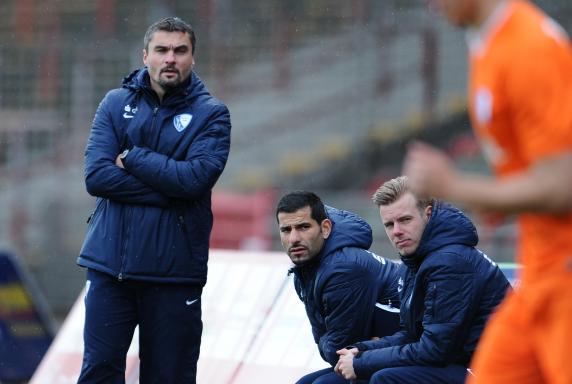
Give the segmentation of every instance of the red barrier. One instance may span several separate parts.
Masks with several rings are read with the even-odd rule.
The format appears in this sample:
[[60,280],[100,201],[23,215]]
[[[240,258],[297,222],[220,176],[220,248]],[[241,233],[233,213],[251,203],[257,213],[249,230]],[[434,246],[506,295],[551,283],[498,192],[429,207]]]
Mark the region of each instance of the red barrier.
[[214,194],[212,203],[214,219],[214,223],[211,238],[211,247],[219,249],[242,249],[262,251],[271,249],[271,237],[270,229],[274,226],[268,221],[273,217],[274,203],[274,194],[270,192],[261,192],[246,194],[220,192]]

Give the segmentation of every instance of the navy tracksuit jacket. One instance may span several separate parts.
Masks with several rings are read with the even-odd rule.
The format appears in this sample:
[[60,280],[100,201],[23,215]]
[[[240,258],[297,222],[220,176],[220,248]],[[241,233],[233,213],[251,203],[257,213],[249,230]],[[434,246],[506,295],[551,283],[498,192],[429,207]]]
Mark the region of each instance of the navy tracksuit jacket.
[[[123,279],[145,281],[187,283],[202,286],[206,283],[209,240],[212,225],[211,190],[225,167],[230,148],[230,118],[228,108],[210,95],[197,75],[193,72],[185,89],[165,96],[161,104],[150,87],[147,70],[142,68],[124,79],[123,87],[109,92],[97,108],[85,154],[85,181],[88,192],[97,198],[95,210],[90,220],[85,240],[78,259],[78,264]],[[131,149],[124,161],[125,171],[115,165],[115,158],[125,149]]]
[[[398,280],[405,268],[402,264],[398,264],[374,254],[368,250],[372,242],[372,228],[360,217],[350,212],[330,207],[326,207],[328,217],[333,223],[332,231],[319,255],[310,262],[293,268],[295,290],[304,304],[312,328],[312,332],[322,358],[334,366],[338,360],[336,351],[352,343],[373,337],[391,334],[399,328],[398,314],[386,312],[376,307],[376,303],[399,308]],[[376,319],[383,319],[382,324],[376,324]]]
[[[419,246],[415,254],[401,258],[407,269],[401,293],[401,321],[403,329],[394,335],[375,340],[356,343],[361,355],[354,359],[353,365],[358,378],[368,378],[376,372],[388,368],[398,371],[402,368],[412,367],[407,374],[421,373],[417,379],[409,382],[439,382],[421,378],[427,371],[423,367],[445,367],[462,366],[453,373],[464,375],[455,381],[449,378],[448,382],[462,382],[472,356],[488,318],[502,300],[510,286],[509,282],[496,264],[475,247],[478,242],[477,232],[471,221],[459,210],[448,204],[437,202],[423,233]],[[448,375],[451,371],[443,371]]]

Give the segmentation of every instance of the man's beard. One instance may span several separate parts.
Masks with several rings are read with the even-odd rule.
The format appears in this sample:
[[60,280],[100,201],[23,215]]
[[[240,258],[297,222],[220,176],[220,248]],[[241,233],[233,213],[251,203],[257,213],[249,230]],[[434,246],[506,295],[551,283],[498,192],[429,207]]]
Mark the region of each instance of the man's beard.
[[[168,93],[178,89],[182,87],[186,81],[188,77],[184,78],[179,70],[172,67],[168,67],[161,70],[157,83],[161,86],[166,93]],[[166,70],[176,71],[176,77],[170,79],[166,79],[161,76]]]
[[165,92],[169,92],[175,90],[180,87],[183,82],[182,82],[180,74],[178,74],[176,78],[168,80],[166,80],[160,77],[158,83],[165,91]]

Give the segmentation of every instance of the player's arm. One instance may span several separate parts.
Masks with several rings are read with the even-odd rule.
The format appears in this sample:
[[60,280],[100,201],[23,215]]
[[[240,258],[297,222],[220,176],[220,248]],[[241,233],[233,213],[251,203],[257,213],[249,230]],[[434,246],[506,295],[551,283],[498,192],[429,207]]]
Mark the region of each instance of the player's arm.
[[405,330],[402,329],[392,335],[382,337],[378,339],[367,340],[352,344],[351,346],[357,348],[361,352],[368,350],[378,349],[387,347],[403,345],[412,342],[411,338],[407,334]]
[[336,266],[336,270],[327,276],[321,286],[321,293],[317,293],[322,300],[321,304],[324,315],[326,332],[320,337],[318,345],[322,357],[334,367],[339,357],[336,352],[354,342],[366,339],[371,331],[372,317],[376,299],[376,283],[373,275],[362,269],[353,266]]
[[362,352],[353,360],[353,366],[359,378],[366,377],[381,369],[391,367],[416,365],[429,366],[442,366],[450,364],[460,357],[456,355],[462,351],[462,345],[470,328],[470,324],[476,309],[476,289],[473,273],[467,265],[447,265],[451,260],[451,254],[442,254],[443,263],[433,267],[428,271],[425,279],[426,295],[424,300],[423,329],[420,339],[403,345],[383,347],[379,349],[369,349]]
[[117,156],[121,151],[119,138],[115,130],[109,110],[109,98],[113,94],[109,93],[99,105],[93,122],[85,153],[85,182],[88,193],[94,196],[105,198],[124,203],[153,205],[162,207],[169,205],[169,198],[127,172],[116,165]]
[[554,30],[535,43],[516,50],[509,66],[496,68],[502,80],[504,97],[511,115],[510,126],[504,127],[514,135],[513,139],[518,145],[519,155],[529,166],[518,174],[500,179],[457,172],[448,158],[442,152],[421,143],[413,143],[406,157],[404,172],[409,178],[414,191],[480,209],[506,213],[533,212],[549,212],[560,213],[572,210],[572,60],[567,39]]
[[482,210],[487,210],[508,213],[516,213],[524,211],[555,212],[563,212],[572,210],[572,152],[567,152],[541,159],[528,169],[517,174],[500,179],[484,176],[457,172],[450,160],[442,151],[423,143],[414,143],[408,152],[404,167],[404,174],[408,176],[411,188],[420,195],[428,195],[462,205]]

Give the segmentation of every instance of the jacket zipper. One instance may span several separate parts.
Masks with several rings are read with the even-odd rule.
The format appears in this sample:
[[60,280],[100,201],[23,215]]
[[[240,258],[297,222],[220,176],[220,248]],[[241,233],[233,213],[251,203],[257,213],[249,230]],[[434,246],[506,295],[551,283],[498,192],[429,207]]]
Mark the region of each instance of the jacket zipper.
[[180,224],[180,227],[188,249],[189,254],[192,254],[192,250],[191,243],[188,237],[187,232],[187,228],[185,220],[182,212],[179,212],[178,216],[178,220]]
[[[129,206],[127,206],[126,209],[127,210],[126,215],[126,220],[127,224],[125,230],[125,234],[123,238],[122,250],[121,255],[121,263],[119,272],[117,277],[119,282],[123,280],[123,271],[125,266],[125,262],[127,255],[127,251],[130,233],[130,220],[132,212]],[[153,109],[153,116],[151,128],[153,130],[156,121],[156,117],[159,109],[159,106],[156,105]]]
[[125,235],[123,236],[123,240],[121,256],[121,263],[118,276],[118,280],[121,281],[123,280],[123,271],[125,266],[125,262],[127,255],[127,251],[129,239],[130,231],[130,220],[132,213],[131,207],[126,205],[126,213],[125,222],[126,220]]
[[157,117],[160,107],[160,105],[156,105],[153,109],[153,111],[151,129],[149,132],[149,141],[153,139],[154,141],[153,145],[157,146],[160,139],[161,132],[160,131],[161,127],[160,125],[158,126],[159,130],[155,135],[155,131],[157,124]]

